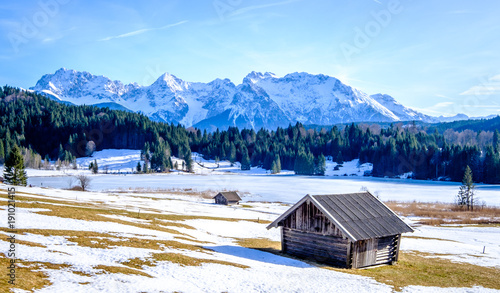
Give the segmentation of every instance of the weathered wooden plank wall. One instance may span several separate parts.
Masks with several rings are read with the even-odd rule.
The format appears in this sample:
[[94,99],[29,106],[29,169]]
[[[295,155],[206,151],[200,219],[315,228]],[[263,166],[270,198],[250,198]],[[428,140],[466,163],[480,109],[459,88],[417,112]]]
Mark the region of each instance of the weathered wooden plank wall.
[[345,267],[347,259],[347,252],[349,245],[349,240],[336,236],[329,236],[296,230],[283,227],[283,242],[284,252],[301,257],[308,258],[319,262],[331,264],[338,266]]

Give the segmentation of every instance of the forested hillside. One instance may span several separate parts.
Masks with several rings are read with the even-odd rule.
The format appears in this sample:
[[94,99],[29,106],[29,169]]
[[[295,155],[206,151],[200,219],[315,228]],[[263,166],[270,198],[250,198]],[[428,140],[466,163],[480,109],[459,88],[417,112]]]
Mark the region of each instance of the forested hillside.
[[491,119],[469,120],[457,121],[451,122],[441,123],[434,125],[429,128],[436,128],[439,132],[443,133],[447,130],[452,129],[455,131],[471,130],[476,132],[485,131],[494,131],[500,129],[500,116]]
[[[44,158],[69,162],[78,157],[90,155],[93,151],[110,148],[142,149],[143,157],[154,171],[165,171],[172,168],[170,155],[186,159],[189,171],[191,163],[191,151],[203,154],[206,158],[241,162],[243,170],[257,165],[277,173],[282,169],[293,170],[298,174],[311,175],[322,175],[325,171],[325,160],[330,159],[339,163],[358,158],[363,162],[373,163],[373,176],[395,176],[412,171],[416,179],[448,178],[455,181],[461,181],[466,165],[472,167],[475,182],[500,183],[500,135],[498,131],[446,130],[441,134],[438,130],[430,134],[424,126],[395,124],[384,129],[376,124],[352,124],[341,127],[307,129],[299,123],[274,130],[261,130],[230,128],[224,131],[207,132],[192,128],[186,129],[182,126],[155,122],[140,114],[87,106],[71,106],[58,103],[42,96],[5,86],[0,93],[0,160],[4,159],[11,147],[16,144],[25,148],[25,153]],[[39,167],[36,163],[42,159],[35,160],[31,167]]]
[[[4,157],[15,144],[39,154],[42,158],[72,162],[76,157],[89,156],[93,151],[111,148],[124,149],[142,149],[147,141],[150,145],[152,154],[157,148],[163,150],[167,155],[172,154],[181,158],[190,153],[187,132],[182,126],[153,122],[143,115],[127,112],[89,106],[72,106],[58,103],[40,95],[6,86],[0,91],[0,145],[4,151],[0,156],[1,161]],[[32,167],[37,167],[38,159]]]

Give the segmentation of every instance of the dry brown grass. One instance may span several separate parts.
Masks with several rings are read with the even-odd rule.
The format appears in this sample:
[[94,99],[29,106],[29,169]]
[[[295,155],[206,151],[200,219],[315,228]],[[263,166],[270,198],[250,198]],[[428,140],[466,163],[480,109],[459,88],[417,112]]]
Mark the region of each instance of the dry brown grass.
[[250,267],[243,265],[235,263],[225,261],[210,259],[204,259],[196,258],[176,253],[156,253],[152,256],[156,263],[162,261],[166,261],[182,265],[183,266],[200,266],[204,263],[211,263],[232,266],[240,268],[250,268]]
[[473,211],[465,211],[453,204],[439,203],[408,202],[389,201],[384,203],[394,211],[399,214],[405,216],[413,216],[425,218],[419,221],[422,224],[432,225],[451,224],[491,224],[496,225],[500,224],[500,208],[496,207],[478,207]]
[[174,236],[175,239],[183,240],[192,242],[200,244],[215,244],[215,243],[207,241],[201,241],[193,238],[189,238],[181,236]]
[[11,292],[12,289],[20,289],[32,292],[45,287],[51,285],[47,274],[40,269],[58,270],[70,267],[64,264],[54,264],[43,262],[35,262],[23,261],[18,259],[16,263],[16,278],[14,286],[8,283],[9,278],[6,274],[7,268],[10,264],[9,260],[5,254],[0,253],[0,267],[2,268],[2,272],[0,275],[0,292]]
[[273,241],[269,239],[265,238],[234,238],[240,246],[259,250],[269,252],[276,254],[280,254],[281,252],[281,242],[279,241]]
[[115,266],[111,266],[99,265],[93,268],[96,268],[94,269],[101,270],[101,272],[95,274],[121,274],[130,275],[132,274],[144,276],[151,278],[153,277],[142,271],[135,269],[127,267]]
[[379,282],[387,284],[399,291],[404,287],[412,285],[439,287],[443,288],[458,287],[466,287],[481,286],[487,288],[500,289],[500,269],[484,267],[465,263],[457,263],[441,258],[429,257],[433,254],[421,253],[412,253],[400,252],[400,259],[395,265],[389,266],[383,266],[358,270],[338,270],[343,272],[372,277]]
[[[35,242],[26,241],[22,240],[16,239],[16,244],[27,245],[25,246],[39,247],[46,248],[46,246]],[[2,227],[3,228],[0,228],[1,231],[7,232],[10,231]],[[16,234],[18,234],[17,232]]]
[[149,258],[134,258],[122,263],[124,265],[137,269],[143,269],[144,266],[157,266],[161,262],[165,261],[178,264],[182,266],[200,266],[204,263],[212,263],[224,265],[232,266],[240,268],[250,268],[247,266],[230,262],[211,259],[196,258],[177,253],[155,253]]

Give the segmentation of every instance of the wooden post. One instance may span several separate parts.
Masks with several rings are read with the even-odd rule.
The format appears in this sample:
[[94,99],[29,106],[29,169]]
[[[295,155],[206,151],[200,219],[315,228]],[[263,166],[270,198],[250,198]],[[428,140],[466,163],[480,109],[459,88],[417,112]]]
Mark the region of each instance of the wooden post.
[[400,233],[399,235],[396,236],[396,241],[397,241],[395,254],[394,261],[395,262],[397,262],[399,257],[399,253],[401,238],[402,237]]
[[357,261],[358,255],[357,250],[357,243],[359,242],[354,242],[350,245],[352,245],[351,250],[352,257],[351,264],[351,268],[357,268]]
[[346,268],[350,269],[351,267],[352,269],[352,252],[353,244],[349,239],[347,247],[346,262]]
[[281,250],[284,254],[286,252],[286,248],[284,236],[284,231],[285,227],[283,225],[281,228]]

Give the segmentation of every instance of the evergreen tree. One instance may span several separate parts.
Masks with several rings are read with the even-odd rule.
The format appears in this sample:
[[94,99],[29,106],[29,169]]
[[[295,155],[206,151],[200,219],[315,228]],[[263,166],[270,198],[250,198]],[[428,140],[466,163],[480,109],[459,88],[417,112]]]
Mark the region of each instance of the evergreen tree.
[[321,155],[315,160],[315,175],[324,175],[326,170],[326,159],[324,155],[323,154],[319,154]]
[[27,177],[24,166],[24,160],[19,149],[16,144],[11,150],[5,162],[5,166],[4,175],[5,182],[13,185],[17,185],[26,186],[27,182]]
[[139,160],[136,167],[136,172],[139,173],[141,173],[141,164]]
[[249,170],[251,169],[251,165],[249,156],[247,148],[243,145],[242,148],[242,153],[241,166],[241,170]]
[[304,151],[300,151],[295,161],[294,167],[294,171],[296,174],[303,175],[314,175],[315,171],[314,160],[314,158],[311,152],[305,153]]
[[184,157],[185,165],[186,168],[188,172],[192,172],[193,170],[193,163],[191,150],[188,148]]
[[500,133],[497,128],[495,130],[493,138],[493,146],[494,150],[496,153],[500,153]]
[[3,164],[5,160],[4,146],[3,141],[4,140],[0,139],[0,164]]
[[499,170],[500,165],[500,161],[499,154],[495,152],[492,146],[489,146],[486,151],[486,153],[484,161],[484,182],[492,184],[499,183],[500,179],[499,176],[500,168]]
[[343,152],[339,151],[336,158],[336,163],[341,165],[342,164],[344,163],[343,156],[342,157],[342,153]]
[[272,174],[276,174],[281,172],[281,164],[279,155],[275,155],[275,157],[271,165],[271,172]]
[[272,166],[271,166],[273,161],[275,157],[273,153],[274,152],[268,151],[266,153],[265,151],[265,156],[263,161],[263,165],[262,167],[266,170],[270,170]]
[[475,185],[472,178],[473,177],[471,168],[467,165],[459,191],[457,197],[457,203],[460,207],[464,207],[468,210],[473,210],[475,203],[474,199],[475,193]]
[[229,156],[229,160],[232,164],[233,163],[236,161],[236,148],[233,142],[231,142],[230,147]]
[[59,146],[57,158],[61,160],[62,161],[64,161],[65,157],[65,152],[63,148],[62,144],[59,144]]
[[155,171],[162,172],[166,171],[166,170],[170,169],[171,165],[170,163],[169,165],[169,158],[165,143],[164,143],[162,139],[159,143],[155,144],[153,148],[154,150],[153,154],[151,156],[151,169]]
[[144,173],[147,173],[145,174],[149,173],[148,163],[146,161],[143,165],[143,169],[142,167]]
[[95,158],[94,162],[92,162],[90,163],[88,168],[90,169],[88,170],[91,170],[93,174],[97,174],[98,172],[98,165],[96,160]]

